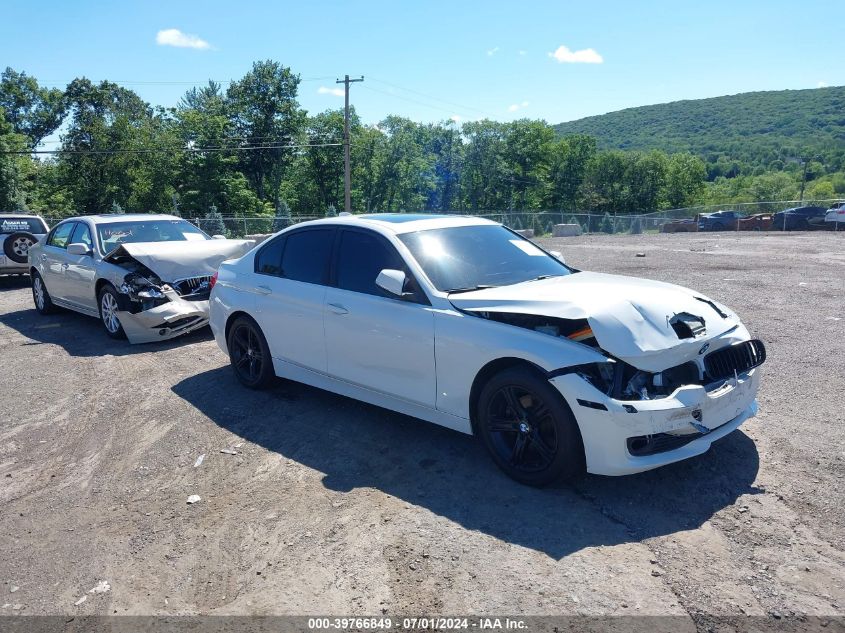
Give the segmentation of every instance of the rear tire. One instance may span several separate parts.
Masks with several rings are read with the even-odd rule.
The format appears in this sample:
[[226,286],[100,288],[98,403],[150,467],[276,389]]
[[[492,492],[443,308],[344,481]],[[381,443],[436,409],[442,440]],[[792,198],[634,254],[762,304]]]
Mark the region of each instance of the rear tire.
[[118,339],[126,339],[126,334],[117,316],[117,312],[123,310],[123,300],[112,285],[108,284],[102,287],[98,296],[98,303],[101,321],[107,333],[111,338]]
[[546,379],[527,366],[518,366],[503,370],[490,379],[481,391],[476,408],[477,431],[493,460],[508,476],[521,483],[533,486],[544,486],[559,480],[570,479],[584,472],[584,449],[577,423],[565,400]]
[[230,328],[227,338],[227,345],[231,364],[238,381],[245,386],[252,389],[263,389],[270,385],[275,377],[275,374],[268,344],[258,324],[252,318],[242,316],[237,318]]
[[37,312],[42,315],[46,315],[56,312],[56,307],[52,301],[42,278],[38,272],[34,271],[31,274],[31,283],[34,303]]

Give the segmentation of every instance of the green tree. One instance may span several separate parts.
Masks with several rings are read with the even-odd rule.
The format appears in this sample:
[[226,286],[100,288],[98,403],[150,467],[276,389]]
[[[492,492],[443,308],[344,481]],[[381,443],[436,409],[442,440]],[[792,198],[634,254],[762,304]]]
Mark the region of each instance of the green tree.
[[707,173],[704,161],[700,158],[688,153],[677,153],[669,157],[666,179],[666,202],[670,208],[679,208],[691,206],[699,202],[704,190]]
[[290,208],[285,200],[280,200],[276,208],[272,226],[272,232],[275,233],[280,231],[286,228],[292,224]]
[[254,188],[259,200],[277,202],[280,196],[280,184],[295,155],[295,149],[288,146],[295,144],[305,121],[305,113],[301,110],[296,97],[300,78],[287,67],[275,61],[269,60],[254,63],[251,70],[241,79],[230,84],[227,93],[230,114],[242,147],[261,148],[240,152],[240,163],[243,171]]
[[557,140],[551,147],[550,152],[549,183],[547,201],[549,207],[561,210],[577,208],[582,187],[590,162],[594,159],[596,152],[596,142],[594,138],[583,135],[574,135]]
[[543,195],[544,184],[548,174],[549,156],[555,132],[545,122],[522,119],[505,125],[504,147],[502,156],[508,175],[507,183],[509,191],[509,200],[520,209],[536,208]]
[[41,88],[35,78],[7,67],[0,77],[0,106],[4,111],[6,118],[12,126],[13,131],[28,138],[30,147],[34,147],[46,137],[59,128],[65,115],[67,107],[63,91],[56,89]]
[[600,227],[600,231],[607,234],[613,234],[615,229],[614,226],[614,222],[609,212],[605,212]]
[[208,235],[226,235],[227,233],[225,223],[222,216],[215,205],[211,205],[204,219],[202,220],[201,227]]

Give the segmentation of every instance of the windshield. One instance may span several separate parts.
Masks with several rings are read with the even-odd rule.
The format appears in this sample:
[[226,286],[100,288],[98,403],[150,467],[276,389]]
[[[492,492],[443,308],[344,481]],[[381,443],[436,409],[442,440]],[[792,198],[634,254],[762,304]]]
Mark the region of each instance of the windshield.
[[100,244],[103,253],[108,253],[121,244],[125,243],[148,242],[180,241],[199,241],[211,239],[203,231],[184,220],[141,220],[137,221],[116,222],[97,225],[97,231]]
[[498,225],[480,225],[426,230],[399,235],[435,287],[441,291],[450,292],[496,286],[509,285],[549,276],[558,276],[570,274],[570,270],[561,262],[545,253],[531,242]]
[[8,217],[0,219],[0,233],[10,233],[22,231],[37,234],[46,234],[48,230],[44,223],[40,218],[32,217]]

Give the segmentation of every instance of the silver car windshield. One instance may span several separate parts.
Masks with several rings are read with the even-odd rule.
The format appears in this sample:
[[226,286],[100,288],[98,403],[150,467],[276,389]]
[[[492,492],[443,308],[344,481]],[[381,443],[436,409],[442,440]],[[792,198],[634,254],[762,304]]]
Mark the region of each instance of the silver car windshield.
[[481,225],[426,230],[399,235],[435,287],[443,292],[458,292],[520,283],[531,280],[571,274],[571,270],[531,242],[513,233],[501,225]]
[[103,253],[109,253],[122,243],[179,241],[201,241],[211,239],[208,235],[192,224],[184,220],[143,220],[139,221],[114,222],[97,225],[97,235]]

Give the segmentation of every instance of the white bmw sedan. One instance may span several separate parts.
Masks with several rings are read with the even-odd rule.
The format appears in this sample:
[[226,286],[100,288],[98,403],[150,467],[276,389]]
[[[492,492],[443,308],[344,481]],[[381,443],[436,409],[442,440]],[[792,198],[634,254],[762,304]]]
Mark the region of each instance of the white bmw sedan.
[[219,346],[228,354],[237,379],[251,389],[266,386],[277,376],[305,383],[478,436],[498,466],[519,482],[538,486],[586,471],[608,475],[636,473],[700,454],[756,413],[756,394],[765,351],[729,308],[696,292],[670,284],[619,276],[579,271],[498,223],[476,218],[405,214],[383,214],[339,217],[300,224],[280,232],[239,259],[221,264],[211,293],[210,324]]

